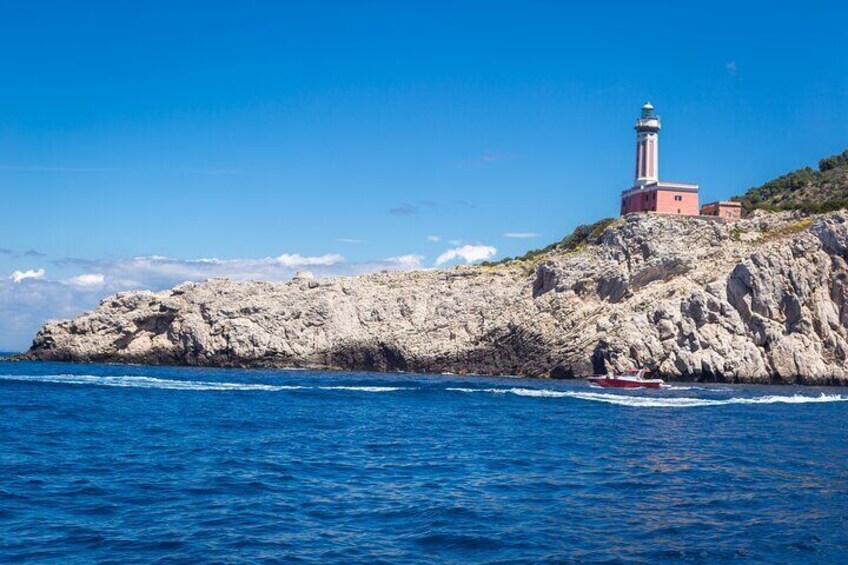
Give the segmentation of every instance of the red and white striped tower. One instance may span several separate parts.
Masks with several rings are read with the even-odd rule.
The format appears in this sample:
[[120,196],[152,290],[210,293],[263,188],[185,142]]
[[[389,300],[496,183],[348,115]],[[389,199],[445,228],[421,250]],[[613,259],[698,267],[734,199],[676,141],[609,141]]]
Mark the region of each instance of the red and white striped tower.
[[639,187],[658,182],[659,177],[658,170],[658,133],[661,128],[660,118],[654,114],[654,108],[649,101],[642,106],[640,118],[636,122],[635,129],[637,133],[635,186]]

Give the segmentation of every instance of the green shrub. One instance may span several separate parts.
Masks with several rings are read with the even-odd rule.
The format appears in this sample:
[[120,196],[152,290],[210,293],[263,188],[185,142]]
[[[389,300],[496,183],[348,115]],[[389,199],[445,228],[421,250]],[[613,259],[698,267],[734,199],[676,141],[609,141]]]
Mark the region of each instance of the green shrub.
[[549,245],[543,248],[529,251],[522,256],[511,258],[507,258],[497,261],[486,261],[481,263],[482,266],[490,267],[514,261],[523,262],[531,261],[554,251],[563,252],[571,252],[578,251],[583,248],[587,244],[593,242],[599,238],[603,233],[615,220],[614,218],[606,218],[589,225],[580,225],[575,228],[573,232],[558,242]]
[[847,150],[840,154],[828,157],[819,161],[819,168],[820,172],[824,172],[838,168],[848,166],[848,150]]
[[828,157],[819,161],[819,171],[806,167],[792,172],[748,190],[743,196],[732,198],[742,204],[743,212],[748,213],[756,209],[771,211],[790,210],[799,210],[810,213],[820,213],[845,208],[848,203],[848,150],[839,154]]

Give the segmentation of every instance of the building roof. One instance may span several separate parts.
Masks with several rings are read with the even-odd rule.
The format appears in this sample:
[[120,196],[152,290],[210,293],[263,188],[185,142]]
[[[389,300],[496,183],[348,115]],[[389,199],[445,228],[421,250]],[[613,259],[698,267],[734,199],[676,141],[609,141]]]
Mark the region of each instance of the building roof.
[[700,187],[698,184],[666,181],[657,181],[641,186],[635,186],[623,191],[622,192],[622,196],[634,193],[649,192],[659,190],[665,191],[692,192],[698,193]]
[[715,205],[735,207],[741,207],[741,203],[736,201],[730,201],[725,200],[721,201],[716,201],[708,203],[703,204],[703,206],[710,206]]

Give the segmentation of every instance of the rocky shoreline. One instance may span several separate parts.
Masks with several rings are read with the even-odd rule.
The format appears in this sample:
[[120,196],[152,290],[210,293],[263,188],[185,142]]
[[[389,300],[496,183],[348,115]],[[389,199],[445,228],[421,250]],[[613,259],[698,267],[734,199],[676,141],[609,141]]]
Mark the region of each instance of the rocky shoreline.
[[496,265],[322,279],[303,274],[286,283],[213,281],[185,284],[165,292],[126,292],[104,299],[98,308],[69,321],[47,323],[36,337],[25,359],[234,367],[284,367],[473,374],[504,374],[550,378],[569,378],[654,363],[658,374],[668,380],[827,385],[848,385],[848,216],[844,211],[811,217],[789,212],[773,214],[759,212],[737,223],[641,214],[619,219],[579,248]]

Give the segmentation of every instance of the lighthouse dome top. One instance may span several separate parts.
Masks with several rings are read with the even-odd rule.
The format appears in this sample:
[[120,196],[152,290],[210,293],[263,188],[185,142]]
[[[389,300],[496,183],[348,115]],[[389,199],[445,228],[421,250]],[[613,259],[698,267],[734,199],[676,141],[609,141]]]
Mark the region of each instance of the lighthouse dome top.
[[654,107],[650,102],[646,102],[641,108],[641,112],[640,116],[637,120],[635,127],[636,131],[651,132],[657,132],[661,127],[659,117],[654,112]]

